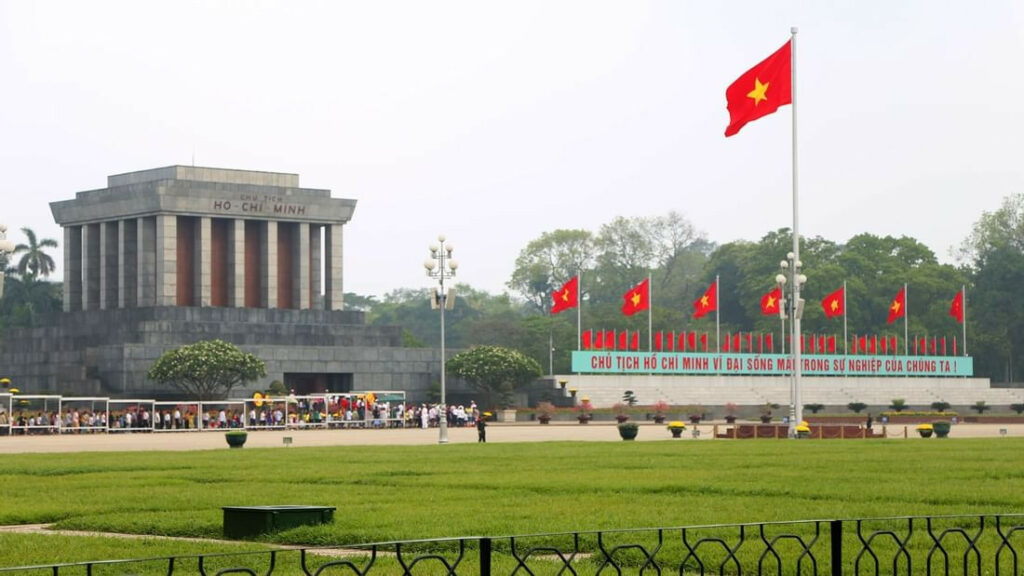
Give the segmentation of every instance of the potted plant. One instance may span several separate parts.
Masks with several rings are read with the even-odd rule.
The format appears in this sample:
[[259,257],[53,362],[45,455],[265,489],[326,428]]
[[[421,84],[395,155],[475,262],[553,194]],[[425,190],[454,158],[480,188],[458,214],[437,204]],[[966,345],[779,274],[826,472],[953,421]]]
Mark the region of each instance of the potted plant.
[[587,424],[592,417],[591,412],[593,408],[588,399],[582,398],[580,404],[576,407],[577,415],[577,419],[580,424]]
[[663,424],[666,418],[666,414],[669,409],[669,404],[663,400],[659,400],[652,405],[652,409],[654,413],[653,417],[656,424]]
[[772,420],[772,413],[773,409],[778,408],[778,405],[767,402],[760,408],[760,418],[762,423],[770,423]]
[[932,424],[924,423],[926,424],[921,424],[916,427],[916,430],[922,438],[930,438],[933,433],[933,428]]
[[535,410],[539,423],[546,426],[551,421],[552,417],[556,411],[556,407],[550,402],[545,401],[537,403]]
[[242,448],[247,440],[247,430],[235,429],[227,432],[225,434],[226,441],[230,448]]
[[946,421],[937,421],[932,423],[932,428],[937,438],[947,438],[951,428],[950,422]]
[[636,438],[638,431],[638,424],[630,422],[622,422],[617,425],[620,436],[623,440],[633,440]]
[[684,409],[688,415],[689,420],[692,424],[696,424],[700,422],[703,417],[705,408],[701,405],[697,404],[698,405],[687,405]]
[[798,438],[806,438],[810,437],[810,427],[806,421],[802,421],[799,425],[794,428]]
[[682,433],[686,428],[684,422],[680,421],[672,421],[667,425],[667,429],[671,432],[673,438],[680,438]]
[[615,419],[620,424],[625,422],[629,419],[628,408],[627,404],[620,402],[613,405],[612,407]]
[[725,415],[724,414],[725,421],[729,424],[734,424],[737,418],[736,414],[738,409],[736,404],[731,402],[724,405]]

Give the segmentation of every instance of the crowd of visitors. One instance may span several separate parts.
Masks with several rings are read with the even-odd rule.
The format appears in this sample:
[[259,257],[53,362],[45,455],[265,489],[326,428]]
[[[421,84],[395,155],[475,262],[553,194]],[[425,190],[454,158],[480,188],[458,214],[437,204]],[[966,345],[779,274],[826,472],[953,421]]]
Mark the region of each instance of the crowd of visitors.
[[226,402],[212,408],[195,404],[186,404],[156,408],[143,404],[110,411],[67,408],[62,412],[43,410],[16,410],[11,416],[0,408],[0,434],[72,434],[106,432],[149,432],[232,429],[365,428],[436,428],[443,416],[449,427],[474,427],[483,417],[476,403],[443,407],[437,404],[378,401],[372,393],[358,396],[341,395],[310,399],[301,397],[259,402]]

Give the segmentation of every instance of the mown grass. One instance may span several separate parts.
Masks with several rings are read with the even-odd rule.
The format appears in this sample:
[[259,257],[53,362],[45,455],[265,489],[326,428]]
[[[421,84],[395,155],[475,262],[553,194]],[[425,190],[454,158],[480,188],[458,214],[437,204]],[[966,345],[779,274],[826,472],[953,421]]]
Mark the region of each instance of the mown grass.
[[[256,449],[163,453],[28,454],[4,456],[0,476],[0,524],[52,523],[60,529],[214,538],[221,538],[222,506],[301,504],[337,506],[334,524],[275,533],[264,542],[310,545],[342,545],[364,542],[471,535],[493,535],[809,519],[1024,512],[1024,438],[937,440],[933,441],[693,441],[584,443],[565,442],[475,445]],[[237,549],[232,546],[100,539],[105,545],[80,545],[64,536],[0,534],[0,566],[119,557],[141,557]],[[41,552],[29,553],[33,540]]]

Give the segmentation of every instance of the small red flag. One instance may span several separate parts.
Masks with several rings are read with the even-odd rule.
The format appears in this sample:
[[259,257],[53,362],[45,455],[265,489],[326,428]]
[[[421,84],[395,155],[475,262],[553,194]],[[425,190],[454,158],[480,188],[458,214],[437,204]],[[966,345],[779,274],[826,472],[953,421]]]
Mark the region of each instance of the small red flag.
[[666,333],[664,346],[667,351],[672,351],[674,347],[675,334],[671,331]]
[[635,351],[639,349],[639,331],[634,331],[631,338],[630,345],[630,349]]
[[945,356],[947,355],[947,346],[946,337],[944,336],[942,337],[941,338],[941,345],[942,355]]
[[775,315],[780,313],[780,303],[782,296],[782,292],[780,287],[776,286],[773,290],[765,294],[761,298],[761,310],[763,315]]
[[953,337],[952,348],[952,352],[953,356],[957,356],[957,340],[956,336]]
[[[697,341],[695,332],[690,332],[688,335],[688,344],[691,351],[697,351]],[[705,352],[706,350],[706,333],[701,338],[702,342],[705,342]]]
[[963,290],[957,292],[956,296],[953,298],[949,314],[956,319],[958,323],[964,323],[963,296]]
[[877,335],[873,335],[871,339],[869,347],[870,349],[870,353],[873,355],[877,354],[878,350],[878,346]]
[[891,324],[897,319],[905,316],[905,287],[902,287],[889,306],[887,323]]
[[731,338],[728,333],[727,333],[722,344],[722,352],[731,352]]
[[854,355],[858,353],[858,338],[855,334],[852,340],[852,344],[850,353]]
[[867,336],[863,334],[860,338],[859,346],[863,354],[867,354],[868,352]]
[[608,350],[615,350],[615,330],[609,330],[604,332],[604,348]]
[[821,303],[826,318],[829,318],[843,315],[845,310],[844,304],[845,300],[844,288],[842,287],[824,298]]
[[818,354],[826,354],[826,344],[827,340],[825,335],[819,335],[818,340]]
[[813,334],[808,337],[806,337],[807,341],[808,354],[815,354],[815,344],[816,340]]
[[[681,331],[678,335],[677,349],[681,352],[685,352],[687,349],[687,335],[685,331]],[[691,344],[690,348],[692,349],[693,347]]]
[[893,335],[891,339],[890,347],[893,352],[893,354],[898,354],[898,347],[897,345],[898,341],[897,336]]
[[836,339],[835,335],[830,335],[828,338],[828,354],[836,354]]
[[592,330],[587,330],[582,333],[582,347],[584,350],[591,349],[592,345]]
[[765,345],[769,350],[770,352],[774,352],[773,341],[773,337],[771,333],[767,333],[769,334],[765,334]]
[[628,342],[628,331],[623,331],[619,333],[618,344],[618,348],[616,349],[623,350],[627,350]]
[[726,138],[735,134],[747,123],[774,112],[781,106],[792,103],[791,55],[791,41],[787,41],[780,49],[742,75],[728,87],[726,92],[727,106],[730,116],[730,122],[725,132]]
[[933,336],[931,340],[931,344],[930,348],[931,354],[933,356],[937,354],[937,340],[935,336]]
[[733,351],[738,353],[742,351],[740,333],[735,333],[733,336]]
[[663,334],[660,332],[656,332],[654,335],[654,349],[660,352],[663,348]]
[[560,290],[553,292],[553,305],[551,311],[552,314],[556,314],[568,309],[578,306],[578,276],[575,276],[565,283]]
[[641,311],[646,310],[650,307],[649,296],[649,277],[632,288],[623,295],[624,302],[622,308],[622,314],[629,316]]
[[599,330],[595,330],[593,333],[592,348],[596,350],[600,350],[604,348],[604,335],[603,331]]
[[746,345],[748,353],[752,353],[753,351],[752,340],[752,333],[748,332],[747,334],[746,332]]
[[710,286],[700,298],[693,303],[694,311],[693,318],[700,318],[708,313],[717,309],[717,280],[710,285]]
[[701,333],[700,340],[703,352],[707,352],[708,350],[708,344],[707,333],[705,332]]
[[888,344],[889,338],[884,336],[883,337],[881,341],[881,350],[883,355],[887,355],[888,353]]

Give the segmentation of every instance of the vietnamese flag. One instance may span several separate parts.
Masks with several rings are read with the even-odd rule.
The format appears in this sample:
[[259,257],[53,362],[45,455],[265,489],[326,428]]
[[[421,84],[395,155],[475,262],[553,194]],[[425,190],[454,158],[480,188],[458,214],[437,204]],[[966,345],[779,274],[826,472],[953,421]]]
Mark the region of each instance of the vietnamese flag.
[[694,311],[693,318],[700,318],[704,316],[709,312],[717,310],[717,278],[709,287],[702,296],[693,303]]
[[792,103],[792,78],[791,41],[788,41],[777,51],[742,75],[726,89],[727,108],[730,114],[730,121],[725,133],[726,137],[734,135],[747,123],[775,112],[779,107]]
[[891,324],[897,319],[905,316],[905,285],[898,293],[891,303],[889,307],[887,323]]
[[551,311],[552,314],[556,314],[568,309],[573,308],[578,306],[578,276],[575,276],[565,283],[560,290],[553,292],[553,305]]
[[950,310],[949,315],[955,318],[957,322],[962,324],[964,321],[963,296],[963,290],[957,292],[956,296],[953,298]]
[[761,310],[763,315],[772,315],[779,314],[780,310],[780,302],[782,298],[782,292],[781,287],[777,286],[773,290],[765,294],[761,298]]
[[821,303],[826,318],[830,318],[843,315],[845,311],[845,293],[844,286],[824,298]]
[[623,295],[624,302],[622,308],[622,313],[627,316],[632,315],[640,311],[646,310],[650,308],[649,295],[649,277],[639,284],[632,288]]

